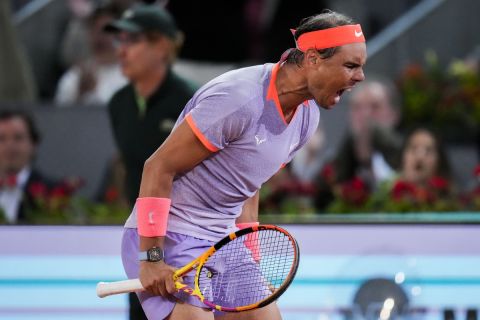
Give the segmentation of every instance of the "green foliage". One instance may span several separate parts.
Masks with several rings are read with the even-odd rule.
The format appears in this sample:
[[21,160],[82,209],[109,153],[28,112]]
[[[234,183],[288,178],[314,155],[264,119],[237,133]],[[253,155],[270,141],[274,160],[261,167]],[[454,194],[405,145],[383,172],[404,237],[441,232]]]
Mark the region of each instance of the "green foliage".
[[442,133],[444,138],[448,140],[471,140],[477,132],[480,121],[480,75],[478,71],[471,67],[464,61],[456,60],[446,67],[441,66],[436,58],[434,53],[430,52],[427,56],[425,68],[418,64],[412,64],[405,69],[398,82],[403,103],[402,116],[402,125],[407,128],[418,125],[427,125],[432,126]]

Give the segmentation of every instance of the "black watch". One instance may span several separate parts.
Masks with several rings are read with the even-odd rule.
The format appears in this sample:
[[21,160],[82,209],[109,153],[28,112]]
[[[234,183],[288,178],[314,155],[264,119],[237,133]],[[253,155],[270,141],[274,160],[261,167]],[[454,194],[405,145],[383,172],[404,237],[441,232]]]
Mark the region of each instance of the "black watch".
[[152,247],[152,248],[146,251],[140,251],[138,257],[140,261],[143,261],[155,262],[162,261],[164,258],[164,253],[162,248],[156,247]]

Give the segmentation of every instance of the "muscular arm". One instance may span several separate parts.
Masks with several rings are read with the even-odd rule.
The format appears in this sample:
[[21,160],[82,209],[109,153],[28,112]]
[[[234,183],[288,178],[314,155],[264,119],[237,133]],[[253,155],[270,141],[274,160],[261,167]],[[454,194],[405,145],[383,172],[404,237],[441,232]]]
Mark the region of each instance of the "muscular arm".
[[[145,163],[142,175],[139,197],[157,197],[170,198],[172,187],[173,179],[176,174],[190,170],[212,153],[204,147],[194,134],[187,123],[183,121]],[[141,237],[140,242],[140,250],[145,250],[151,248],[153,244],[158,244],[158,241],[163,239]]]
[[[165,141],[145,163],[142,175],[139,197],[155,197],[170,198],[174,176],[179,173],[187,171],[191,169],[206,158],[212,154],[197,138],[187,123],[183,121],[170,135]],[[142,262],[140,268],[140,279],[144,287],[149,291],[155,294],[166,296],[167,292],[171,294],[175,291],[172,277],[173,269],[163,263]],[[141,237],[139,247],[142,252],[155,246],[163,248],[164,237]]]

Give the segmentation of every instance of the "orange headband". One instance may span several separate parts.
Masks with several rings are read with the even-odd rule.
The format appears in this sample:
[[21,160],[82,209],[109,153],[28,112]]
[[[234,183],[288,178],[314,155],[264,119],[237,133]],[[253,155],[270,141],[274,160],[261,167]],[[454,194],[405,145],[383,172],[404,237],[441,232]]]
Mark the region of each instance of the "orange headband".
[[[365,40],[360,24],[354,25],[347,25],[303,33],[296,41],[297,49],[303,52],[311,48],[315,48],[317,50],[336,47],[352,43],[365,42]],[[297,30],[291,29],[291,30],[294,35]]]

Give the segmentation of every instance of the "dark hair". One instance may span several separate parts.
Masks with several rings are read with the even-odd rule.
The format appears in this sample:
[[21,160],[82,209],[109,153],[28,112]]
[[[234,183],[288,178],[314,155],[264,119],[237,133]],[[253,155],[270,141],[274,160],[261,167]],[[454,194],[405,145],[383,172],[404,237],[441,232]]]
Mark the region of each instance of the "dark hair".
[[27,126],[29,133],[30,138],[34,145],[37,145],[40,141],[40,135],[38,130],[33,120],[33,119],[27,112],[15,110],[16,111],[10,110],[3,110],[5,111],[0,111],[0,122],[11,120],[15,118],[19,118],[24,121]]
[[[319,14],[306,18],[302,20],[296,30],[294,37],[296,41],[302,34],[313,31],[322,30],[339,26],[355,24],[353,19],[345,15],[326,9]],[[295,48],[289,52],[286,61],[288,63],[294,63],[300,66],[301,63],[304,57],[304,53]],[[322,59],[327,59],[333,56],[338,51],[340,47],[333,47],[319,50],[318,51]]]

